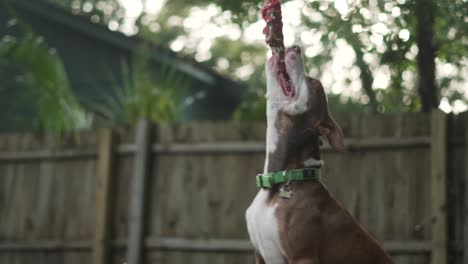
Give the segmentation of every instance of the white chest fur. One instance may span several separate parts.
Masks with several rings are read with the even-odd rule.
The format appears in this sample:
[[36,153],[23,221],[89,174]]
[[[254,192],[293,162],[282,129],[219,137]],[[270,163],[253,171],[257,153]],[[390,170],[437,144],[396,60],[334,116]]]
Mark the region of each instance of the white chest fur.
[[247,210],[246,215],[247,225],[250,238],[256,250],[264,259],[267,264],[283,264],[284,262],[283,251],[280,243],[277,220],[275,216],[276,204],[272,205],[268,204],[268,191],[261,189],[250,206]]

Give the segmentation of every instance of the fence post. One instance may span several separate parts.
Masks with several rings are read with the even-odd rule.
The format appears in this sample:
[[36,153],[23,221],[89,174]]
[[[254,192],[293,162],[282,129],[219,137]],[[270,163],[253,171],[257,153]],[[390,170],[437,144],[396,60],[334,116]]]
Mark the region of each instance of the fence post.
[[464,164],[465,169],[464,174],[464,234],[463,239],[464,243],[463,248],[463,258],[464,264],[468,264],[468,113],[465,113],[463,120],[465,124],[464,148]]
[[446,133],[447,123],[447,118],[445,114],[438,110],[433,110],[431,121],[431,193],[432,215],[432,249],[431,264],[447,264],[447,209],[446,204],[447,200],[446,169],[447,141]]
[[140,264],[142,259],[143,239],[143,230],[144,222],[143,213],[145,204],[146,190],[145,186],[149,170],[149,162],[151,146],[150,133],[150,126],[148,120],[141,120],[138,124],[136,135],[136,148],[134,162],[134,168],[133,177],[131,183],[130,201],[129,224],[128,252],[127,261],[128,264]]
[[109,250],[110,221],[112,193],[112,171],[114,151],[113,143],[114,139],[113,133],[111,129],[101,129],[99,132],[99,146],[97,160],[96,191],[96,216],[93,243],[92,256],[93,264],[108,264]]

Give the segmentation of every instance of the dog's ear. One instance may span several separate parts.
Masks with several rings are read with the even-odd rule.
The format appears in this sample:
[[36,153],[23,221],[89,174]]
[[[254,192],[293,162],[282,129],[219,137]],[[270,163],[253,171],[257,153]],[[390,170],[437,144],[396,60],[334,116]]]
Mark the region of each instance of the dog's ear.
[[334,149],[339,151],[343,151],[345,147],[344,144],[344,138],[343,133],[341,128],[337,123],[330,115],[331,114],[327,114],[327,116],[321,125],[319,129],[321,135],[326,136],[328,142]]
[[342,151],[344,150],[344,138],[342,130],[340,127],[330,114],[328,107],[328,103],[326,95],[323,87],[320,81],[312,78],[308,77],[308,86],[311,92],[311,96],[310,100],[312,107],[312,112],[316,113],[320,113],[318,118],[317,116],[312,120],[316,120],[316,123],[314,123],[314,128],[318,130],[319,134],[326,137],[329,143],[335,150]]

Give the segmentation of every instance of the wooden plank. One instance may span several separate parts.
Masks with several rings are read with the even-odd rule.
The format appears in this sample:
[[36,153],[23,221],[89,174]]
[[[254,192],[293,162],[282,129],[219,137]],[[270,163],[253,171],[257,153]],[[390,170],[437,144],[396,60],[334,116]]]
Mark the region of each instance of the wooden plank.
[[[179,144],[162,145],[160,144],[155,144],[152,149],[154,152],[161,153],[211,153],[215,154],[224,153],[230,154],[237,153],[261,152],[262,154],[265,150],[265,142],[218,142],[216,143]],[[374,149],[378,150],[387,149],[416,148],[423,148],[430,147],[430,137],[413,137],[411,138],[389,138],[349,139],[345,140],[346,151],[351,151],[370,150]],[[325,146],[320,150],[325,151],[333,151],[329,146]]]
[[217,142],[215,143],[207,143],[185,144],[175,144],[167,145],[155,144],[152,149],[154,152],[161,153],[203,153],[214,154],[225,153],[229,154],[234,153],[265,152],[265,142]]
[[464,158],[465,161],[464,164],[465,169],[464,178],[464,200],[463,207],[464,205],[463,216],[464,221],[463,232],[463,262],[464,264],[468,264],[468,114],[465,114],[464,120],[465,126],[465,135]]
[[[170,237],[163,237],[161,238],[150,238],[145,240],[144,247],[149,250],[183,251],[187,252],[214,253],[248,253],[252,252],[253,248],[250,241],[238,239],[194,239]],[[88,251],[92,249],[92,243],[88,241],[37,241],[33,242],[2,242],[0,245],[0,252],[7,252],[60,251]],[[432,241],[417,241],[385,241],[382,243],[385,250],[392,254],[424,254],[429,253],[432,249]],[[112,248],[117,249],[121,249],[127,247],[127,240],[117,240],[112,243]],[[461,250],[461,248],[455,248],[455,250]]]
[[[399,138],[393,137],[387,138],[381,137],[379,138],[369,138],[355,139],[345,140],[346,150],[350,151],[369,150],[382,150],[393,149],[400,150],[406,148],[425,148],[430,147],[430,138],[426,137],[417,137]],[[323,150],[327,151],[331,149],[328,147]]]
[[149,170],[150,146],[151,146],[150,137],[150,126],[148,120],[141,120],[138,124],[136,138],[136,151],[134,161],[134,169],[133,178],[131,184],[129,222],[129,230],[127,264],[140,264],[142,260],[143,239],[144,216],[143,212],[144,212],[146,192],[146,183]]
[[246,240],[214,239],[197,239],[175,238],[154,238],[152,239],[147,239],[145,242],[145,248],[151,249],[181,251],[206,252],[213,252],[217,253],[222,252],[226,253],[245,252],[253,252],[253,247],[250,241]]
[[[244,141],[238,142],[214,142],[187,144],[153,144],[152,151],[156,153],[163,153],[167,154],[174,153],[199,153],[218,154],[223,153],[227,154],[240,153],[263,153],[265,150],[265,143],[256,141],[248,142]],[[431,138],[427,137],[410,137],[406,138],[393,138],[345,139],[346,151],[382,150],[389,149],[426,148],[430,147]],[[7,152],[0,152],[0,161],[56,160],[86,158],[95,158],[98,154],[96,150],[65,149],[67,150],[48,150]],[[134,144],[121,144],[116,149],[117,153],[123,155],[130,155],[134,154],[136,147]],[[449,142],[451,146],[465,146],[465,140],[461,139],[454,139]],[[328,146],[324,146],[321,151],[334,151]]]
[[432,215],[432,259],[431,263],[436,264],[442,264],[447,263],[447,221],[446,198],[447,194],[446,185],[446,155],[447,151],[446,130],[447,125],[446,116],[444,113],[438,110],[434,110],[432,113],[431,136],[432,140],[431,157],[431,193]]
[[42,252],[49,251],[54,251],[58,252],[63,251],[91,251],[91,241],[71,241],[49,240],[39,240],[38,241],[34,241],[8,242],[0,242],[0,252],[9,252],[7,253],[16,252],[31,252],[38,251]]
[[7,152],[0,153],[0,161],[18,161],[41,160],[48,160],[67,159],[90,158],[94,158],[97,156],[97,152],[94,150],[87,150],[70,149],[66,150],[47,150],[29,151]]
[[[145,244],[148,249],[170,250],[181,251],[210,252],[216,253],[223,252],[227,253],[246,252],[244,253],[252,252],[253,247],[250,241],[246,240],[213,239],[208,239],[204,240],[198,239],[172,238],[158,238],[156,239],[147,239]],[[426,253],[431,251],[431,241],[385,241],[383,244],[384,249],[393,254],[412,254],[416,253],[421,254]]]
[[111,226],[110,216],[111,214],[112,188],[113,184],[112,169],[114,158],[113,148],[114,144],[114,139],[112,130],[108,129],[101,129],[100,131],[98,155],[97,165],[96,186],[96,218],[93,243],[93,253],[92,260],[94,264],[104,264],[108,263],[109,255],[109,242]]

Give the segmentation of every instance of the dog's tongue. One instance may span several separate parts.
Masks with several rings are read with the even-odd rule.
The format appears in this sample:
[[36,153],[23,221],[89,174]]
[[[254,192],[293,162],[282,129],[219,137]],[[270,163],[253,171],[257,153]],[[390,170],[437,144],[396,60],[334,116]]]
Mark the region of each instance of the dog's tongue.
[[261,11],[263,19],[265,20],[267,24],[263,31],[266,37],[266,43],[272,48],[273,56],[278,56],[279,58],[276,62],[276,75],[281,86],[283,91],[284,95],[291,98],[295,96],[295,90],[290,78],[286,71],[284,59],[285,53],[284,40],[282,30],[283,25],[282,21],[281,4],[280,0],[267,0]]

